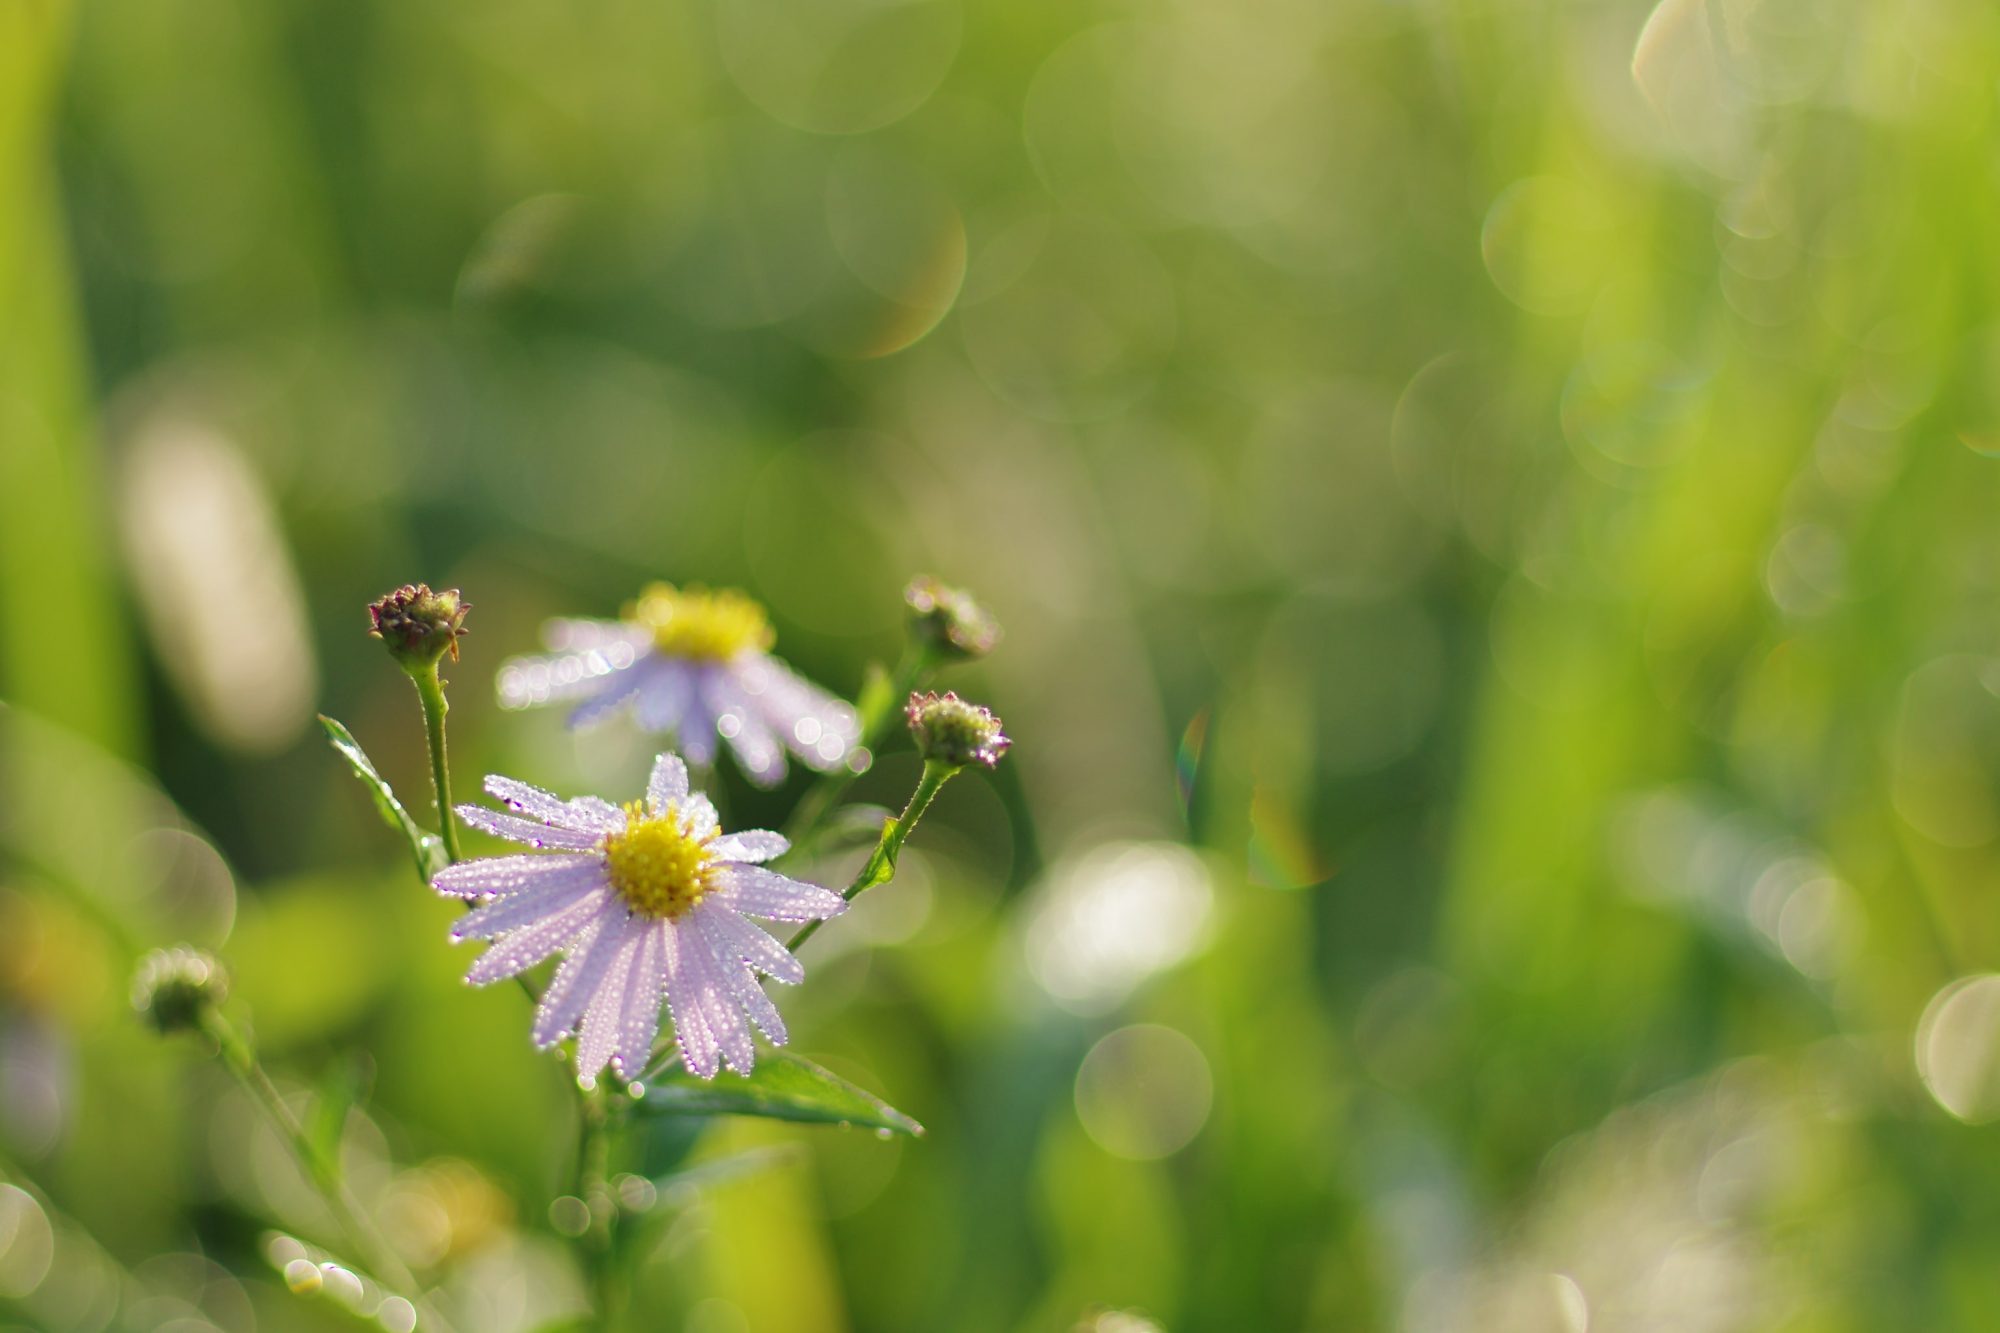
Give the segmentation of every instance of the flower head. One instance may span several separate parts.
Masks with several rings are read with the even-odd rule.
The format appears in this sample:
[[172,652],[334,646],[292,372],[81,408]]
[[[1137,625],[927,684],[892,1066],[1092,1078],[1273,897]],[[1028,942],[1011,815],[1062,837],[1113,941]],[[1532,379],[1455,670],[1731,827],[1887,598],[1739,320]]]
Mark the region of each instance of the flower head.
[[467,633],[463,626],[470,604],[463,601],[457,588],[435,592],[423,583],[403,586],[369,604],[370,636],[380,639],[406,671],[429,671],[447,652],[455,662],[458,658],[458,640]]
[[184,945],[150,951],[136,968],[132,989],[133,1007],[150,1025],[163,1034],[191,1030],[199,1025],[203,1012],[222,1002],[228,993],[227,976],[220,964],[209,954]]
[[533,1026],[534,1041],[545,1048],[577,1029],[576,1068],[580,1078],[592,1078],[608,1063],[628,1081],[645,1069],[665,999],[687,1070],[707,1079],[723,1064],[746,1075],[754,1065],[752,1022],[776,1045],[788,1040],[781,1017],[757,981],[759,971],[789,984],[803,980],[803,967],[780,943],[746,917],[793,922],[824,919],[846,910],[840,894],[769,871],[761,865],[789,849],[784,837],[764,830],[722,834],[714,807],[703,794],[689,791],[686,764],[670,752],[657,758],[645,798],[619,807],[590,796],[567,800],[508,778],[488,777],[485,790],[519,815],[464,804],[457,812],[472,827],[549,852],[462,861],[438,873],[431,883],[442,894],[482,901],[455,924],[454,937],[495,941],[469,970],[467,981],[483,984],[510,977],[559,952],[565,957],[542,999]]
[[949,691],[942,695],[933,692],[910,695],[904,713],[920,754],[928,762],[939,762],[958,769],[974,762],[993,769],[1011,745],[1011,740],[1002,733],[1002,721],[986,708],[962,700]]
[[947,586],[934,577],[922,576],[912,581],[903,593],[910,613],[911,633],[937,656],[947,660],[971,660],[989,654],[1001,636],[1000,626],[965,590]]
[[742,592],[654,583],[626,608],[620,620],[556,620],[544,629],[550,656],[514,659],[502,665],[498,682],[502,706],[517,708],[571,700],[571,726],[593,723],[627,706],[642,730],[675,737],[680,751],[698,765],[712,763],[719,740],[727,743],[746,774],[760,785],[774,785],[785,775],[787,750],[814,769],[829,770],[847,759],[860,733],[851,706],[804,680],[770,653],[775,638],[763,607]]

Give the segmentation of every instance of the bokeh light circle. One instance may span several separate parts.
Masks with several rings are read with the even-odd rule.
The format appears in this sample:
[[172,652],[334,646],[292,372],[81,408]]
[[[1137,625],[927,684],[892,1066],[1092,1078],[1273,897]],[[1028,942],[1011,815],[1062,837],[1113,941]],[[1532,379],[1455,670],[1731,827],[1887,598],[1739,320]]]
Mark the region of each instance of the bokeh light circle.
[[1196,1044],[1177,1030],[1160,1025],[1138,1024],[1116,1030],[1099,1041],[1086,1056],[1076,1078],[1074,1097],[1077,1114],[1090,1138],[1109,1154],[1130,1160],[1156,1160],[1184,1149],[1206,1123],[1211,1108],[1213,1088],[1208,1061]]
[[1916,1030],[1915,1059],[1920,1077],[1935,1100],[1953,1116],[1975,1125],[2000,1119],[2000,974],[1987,973],[1964,977],[1942,988],[1927,1005]]

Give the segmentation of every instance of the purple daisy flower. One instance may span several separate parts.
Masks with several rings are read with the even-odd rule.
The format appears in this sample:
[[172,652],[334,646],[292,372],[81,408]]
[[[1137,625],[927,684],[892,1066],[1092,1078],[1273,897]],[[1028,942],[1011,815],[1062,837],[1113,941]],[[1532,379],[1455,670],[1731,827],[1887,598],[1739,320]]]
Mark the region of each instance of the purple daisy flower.
[[798,922],[829,918],[847,909],[838,893],[775,873],[760,864],[789,850],[782,835],[762,830],[723,834],[712,802],[690,789],[683,760],[666,752],[656,759],[645,799],[619,807],[590,796],[567,800],[506,777],[488,776],[485,790],[526,818],[467,804],[456,809],[470,827],[550,852],[462,861],[436,874],[431,884],[445,895],[482,901],[454,926],[453,937],[495,941],[468,971],[467,981],[482,985],[513,976],[558,952],[565,955],[534,1017],[533,1039],[545,1049],[577,1029],[577,1076],[592,1079],[608,1062],[623,1079],[636,1079],[646,1067],[665,998],[686,1068],[702,1078],[713,1078],[720,1061],[744,1075],[755,1065],[751,1022],[776,1046],[788,1041],[784,1023],[756,977],[759,972],[795,985],[804,969],[789,951],[746,917]]
[[497,684],[502,707],[521,708],[562,701],[575,701],[569,725],[582,726],[629,705],[639,726],[647,732],[673,736],[689,761],[705,766],[713,762],[718,737],[728,743],[746,774],[759,785],[774,785],[785,776],[787,749],[812,768],[825,771],[846,761],[865,768],[866,753],[856,749],[859,725],[852,706],[803,679],[769,652],[775,638],[763,608],[742,592],[650,584],[619,620],[551,620],[543,632],[550,656],[514,658],[502,664]]

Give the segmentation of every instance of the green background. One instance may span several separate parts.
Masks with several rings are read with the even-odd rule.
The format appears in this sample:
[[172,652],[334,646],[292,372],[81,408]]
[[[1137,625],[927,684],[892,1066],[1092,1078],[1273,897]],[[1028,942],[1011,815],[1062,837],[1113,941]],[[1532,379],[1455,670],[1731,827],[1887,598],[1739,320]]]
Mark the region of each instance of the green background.
[[[310,724],[315,709],[343,718],[415,809],[425,776],[415,699],[364,631],[363,603],[406,579],[462,587],[476,608],[453,689],[454,768],[628,798],[650,752],[619,726],[571,739],[553,713],[501,714],[491,676],[553,614],[611,615],[650,578],[743,587],[771,607],[782,656],[838,692],[899,651],[902,581],[927,570],[974,589],[1008,629],[994,657],[941,680],[1005,716],[1015,752],[945,791],[893,887],[814,941],[786,1008],[796,1043],[926,1124],[924,1140],[717,1121],[695,1160],[781,1145],[744,1173],[678,1190],[642,1288],[651,1326],[699,1330],[1126,1330],[1268,1330],[1983,1329],[2000,1297],[1999,1109],[2000,866],[2000,341],[1993,264],[2000,15],[1973,0],[1095,4],[915,0],[322,3],[318,0],[10,0],[0,16],[0,1175],[0,1322],[47,1328],[341,1328],[355,1321],[277,1280],[266,1232],[332,1239],[277,1148],[194,1042],[160,1043],[131,1019],[124,980],[140,950],[186,937],[216,948],[285,1088],[360,1091],[345,1134],[357,1182],[482,1328],[534,1328],[581,1298],[545,1213],[571,1133],[561,1066],[530,1051],[520,996],[459,983],[471,955]],[[732,823],[776,823],[803,784],[759,794],[724,774]],[[856,796],[899,803],[916,761],[896,745]]]

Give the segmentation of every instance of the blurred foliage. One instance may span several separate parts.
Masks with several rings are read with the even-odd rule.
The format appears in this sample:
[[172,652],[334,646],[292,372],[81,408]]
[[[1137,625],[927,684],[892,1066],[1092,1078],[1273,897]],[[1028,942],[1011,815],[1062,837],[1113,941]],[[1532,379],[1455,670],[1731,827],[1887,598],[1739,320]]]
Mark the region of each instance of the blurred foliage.
[[[341,716],[422,819],[423,737],[407,686],[363,636],[365,601],[410,578],[464,587],[477,608],[453,685],[454,764],[612,796],[638,788],[645,743],[495,709],[489,673],[551,614],[610,614],[651,578],[743,586],[769,604],[785,658],[850,697],[896,651],[902,581],[925,569],[975,589],[1008,629],[997,655],[945,679],[1007,717],[1009,761],[946,791],[889,887],[812,941],[808,985],[782,998],[798,1049],[925,1124],[922,1140],[722,1119],[697,1141],[664,1127],[628,1168],[660,1229],[635,1293],[653,1327],[729,1329],[1982,1329],[2000,1298],[2000,1156],[1982,1123],[2000,1116],[2000,524],[1995,125],[2000,13],[1970,0],[1051,4],[916,0],[383,4],[34,0],[0,8],[0,1284],[0,1318],[44,1328],[353,1328],[334,1296],[293,1297],[279,1275],[332,1237],[311,1196],[215,1069],[132,1022],[122,988],[138,952],[182,937],[220,950],[287,1093],[343,1104],[350,1176],[472,1328],[529,1328],[581,1308],[551,1217],[572,1112],[560,1067],[530,1050],[519,995],[464,988],[448,920],[311,721]],[[892,746],[854,798],[900,804],[917,764]],[[795,798],[723,776],[735,819],[767,824]],[[798,1144],[712,1176],[701,1163]]]

